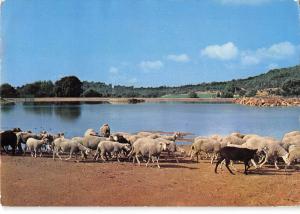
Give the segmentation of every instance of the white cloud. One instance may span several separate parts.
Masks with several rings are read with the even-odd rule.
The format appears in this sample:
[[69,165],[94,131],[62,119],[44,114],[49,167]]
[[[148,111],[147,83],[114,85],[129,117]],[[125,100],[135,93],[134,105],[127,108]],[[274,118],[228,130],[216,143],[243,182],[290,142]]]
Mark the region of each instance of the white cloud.
[[163,67],[165,65],[159,60],[155,60],[157,61],[143,61],[140,63],[139,64],[140,67],[144,70],[157,70]]
[[188,55],[186,54],[174,55],[176,54],[171,54],[167,56],[167,59],[178,62],[186,62],[190,61],[190,59]]
[[289,42],[280,42],[282,43],[278,43],[274,44],[267,48],[260,48],[254,51],[246,51],[242,52],[241,56],[241,60],[242,64],[247,65],[253,65],[258,64],[263,60],[276,60],[285,59],[295,54],[297,49],[294,45]]
[[247,5],[252,6],[259,5],[270,2],[270,0],[217,0],[223,4],[228,5]]
[[257,54],[263,57],[273,58],[280,59],[285,58],[294,54],[296,49],[296,47],[292,44],[289,42],[280,42],[282,43],[273,44],[271,47],[267,48],[262,48],[257,50]]
[[119,74],[119,69],[113,66],[109,68],[109,73],[114,74]]
[[231,42],[229,42],[222,45],[211,45],[201,50],[201,55],[206,56],[210,58],[213,58],[223,60],[230,60],[235,58],[238,54],[238,48]]

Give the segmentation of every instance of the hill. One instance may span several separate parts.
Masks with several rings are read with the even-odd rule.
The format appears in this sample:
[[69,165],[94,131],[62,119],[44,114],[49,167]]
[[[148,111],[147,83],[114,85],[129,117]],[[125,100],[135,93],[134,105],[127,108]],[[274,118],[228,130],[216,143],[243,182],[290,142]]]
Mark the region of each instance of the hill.
[[[258,90],[268,90],[278,95],[291,96],[300,96],[300,64],[292,67],[287,68],[273,69],[265,73],[255,76],[242,79],[234,79],[229,81],[205,83],[194,84],[172,87],[168,86],[152,87],[144,87],[122,86],[118,85],[114,86],[101,82],[93,82],[84,81],[80,82],[81,92],[79,91],[80,96],[87,97],[195,97],[195,91],[196,93],[196,97],[214,97],[219,96],[223,97],[244,96],[255,96]],[[73,91],[67,88],[58,90],[58,84],[61,80],[54,83],[50,81],[40,81],[24,85],[16,88],[12,87],[8,84],[3,84],[0,91],[2,97],[16,96],[23,97],[45,97],[62,96],[56,93],[57,91],[66,90]],[[68,87],[68,77],[63,77],[64,81],[67,81],[63,87]],[[76,79],[77,77],[72,76],[71,78]]]

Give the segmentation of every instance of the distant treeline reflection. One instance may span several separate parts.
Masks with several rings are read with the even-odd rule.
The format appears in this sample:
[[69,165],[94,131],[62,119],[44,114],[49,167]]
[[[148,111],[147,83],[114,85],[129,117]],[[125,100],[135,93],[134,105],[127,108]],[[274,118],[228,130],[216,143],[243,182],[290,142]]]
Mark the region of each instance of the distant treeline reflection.
[[54,114],[64,120],[68,120],[70,121],[75,120],[80,117],[81,113],[81,109],[80,102],[70,102],[68,103],[25,103],[23,104],[23,108],[25,111],[39,115],[48,115],[50,116]]

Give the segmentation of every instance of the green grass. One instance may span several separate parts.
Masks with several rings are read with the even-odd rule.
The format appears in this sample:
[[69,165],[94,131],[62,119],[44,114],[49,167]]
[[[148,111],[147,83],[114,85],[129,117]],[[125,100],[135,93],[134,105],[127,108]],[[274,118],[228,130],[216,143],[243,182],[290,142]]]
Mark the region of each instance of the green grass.
[[162,96],[162,98],[188,98],[188,94],[170,94]]
[[[168,94],[163,96],[161,97],[163,98],[189,98],[188,94]],[[202,93],[197,93],[199,99],[200,98],[216,98],[216,94],[214,93],[204,93],[200,92]]]

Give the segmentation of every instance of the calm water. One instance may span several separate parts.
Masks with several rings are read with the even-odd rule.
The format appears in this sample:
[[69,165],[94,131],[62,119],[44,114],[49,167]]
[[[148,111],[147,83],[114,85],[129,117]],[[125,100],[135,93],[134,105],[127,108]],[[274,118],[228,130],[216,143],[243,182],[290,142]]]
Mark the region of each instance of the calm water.
[[136,105],[124,104],[115,105],[107,104],[94,104],[60,105],[49,104],[39,105],[27,104],[25,105],[19,104],[1,107],[1,130],[18,127],[24,130],[30,130],[37,132],[43,130],[47,130],[51,132],[65,132],[66,136],[70,137],[75,136],[82,136],[84,132],[87,128],[93,128],[97,131],[102,124],[106,123],[110,124],[112,131],[136,132],[143,130],[181,131],[186,132],[190,132],[196,135],[208,135],[217,133],[222,135],[237,131],[244,133],[254,133],[262,135],[268,135],[281,138],[284,133],[294,130],[300,130],[300,108],[296,107],[282,108],[284,107],[268,108],[260,108],[231,104],[208,104],[176,103],[145,103]]

